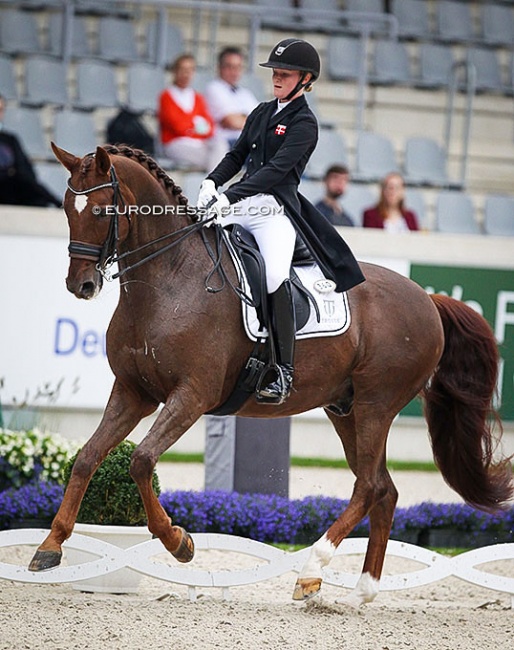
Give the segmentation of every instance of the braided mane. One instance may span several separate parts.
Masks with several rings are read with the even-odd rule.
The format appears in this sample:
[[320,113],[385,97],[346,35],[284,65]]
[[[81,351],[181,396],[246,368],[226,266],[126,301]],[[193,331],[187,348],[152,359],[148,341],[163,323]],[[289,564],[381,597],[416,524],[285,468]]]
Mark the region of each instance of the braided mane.
[[102,147],[110,154],[123,156],[135,160],[149,171],[165,188],[171,196],[176,196],[180,205],[188,205],[188,198],[182,193],[182,188],[174,182],[172,178],[147,154],[141,150],[132,148],[127,145],[116,145],[107,144]]

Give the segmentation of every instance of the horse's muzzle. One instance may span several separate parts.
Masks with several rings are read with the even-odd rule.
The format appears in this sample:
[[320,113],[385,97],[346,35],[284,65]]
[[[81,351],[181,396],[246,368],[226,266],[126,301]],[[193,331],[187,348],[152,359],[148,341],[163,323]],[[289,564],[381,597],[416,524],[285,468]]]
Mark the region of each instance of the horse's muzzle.
[[74,294],[77,298],[82,299],[89,300],[97,296],[102,287],[103,279],[100,273],[93,264],[83,262],[79,264],[79,268],[74,268],[77,266],[72,261],[66,281],[66,286],[69,291]]

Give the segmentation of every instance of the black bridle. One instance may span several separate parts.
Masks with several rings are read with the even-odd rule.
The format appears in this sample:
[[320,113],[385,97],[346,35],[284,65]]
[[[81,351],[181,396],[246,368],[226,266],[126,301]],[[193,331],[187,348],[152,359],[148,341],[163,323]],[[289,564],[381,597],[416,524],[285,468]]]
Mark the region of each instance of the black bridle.
[[[107,237],[104,243],[100,246],[79,241],[71,240],[68,248],[69,256],[72,258],[89,260],[97,263],[97,268],[103,275],[106,271],[107,267],[111,266],[117,258],[117,252],[119,236],[119,216],[120,212],[119,207],[125,208],[125,204],[119,188],[119,183],[114,166],[111,164],[109,172],[110,181],[106,183],[100,184],[84,190],[75,190],[68,179],[67,186],[68,188],[75,196],[86,195],[98,190],[109,188],[113,188],[112,212]],[[121,212],[127,217],[130,226],[130,217],[125,209]]]
[[[81,259],[96,262],[96,267],[105,279],[110,280],[115,279],[151,260],[174,247],[195,232],[202,230],[214,217],[197,221],[182,228],[146,243],[135,249],[118,254],[120,205],[123,209],[121,213],[127,218],[130,227],[130,215],[126,207],[119,187],[119,183],[114,166],[112,164],[109,171],[109,182],[101,184],[82,190],[75,190],[68,179],[67,187],[75,195],[87,195],[95,191],[108,188],[113,188],[112,210],[107,237],[103,245],[96,245],[75,240],[71,240],[68,249],[70,258]],[[134,263],[113,274],[108,273],[108,268],[117,262],[156,244],[169,240],[172,236],[177,238],[172,242],[150,253]],[[215,271],[220,272],[219,266],[221,257],[220,242],[217,242],[216,253],[210,250],[203,230],[202,237],[214,264],[214,270],[210,273],[206,283],[206,288],[210,291],[218,291],[209,286],[208,280]]]

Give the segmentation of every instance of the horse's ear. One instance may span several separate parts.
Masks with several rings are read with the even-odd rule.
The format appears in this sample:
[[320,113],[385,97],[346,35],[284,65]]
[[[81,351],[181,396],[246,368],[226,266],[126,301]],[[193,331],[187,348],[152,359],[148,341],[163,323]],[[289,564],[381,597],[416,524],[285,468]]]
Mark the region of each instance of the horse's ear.
[[101,146],[97,146],[95,157],[95,161],[97,170],[100,174],[108,175],[111,165],[111,161],[109,155],[105,149]]
[[51,142],[51,146],[55,156],[60,163],[67,169],[71,172],[77,167],[81,159],[68,152],[63,149],[59,148],[54,142]]

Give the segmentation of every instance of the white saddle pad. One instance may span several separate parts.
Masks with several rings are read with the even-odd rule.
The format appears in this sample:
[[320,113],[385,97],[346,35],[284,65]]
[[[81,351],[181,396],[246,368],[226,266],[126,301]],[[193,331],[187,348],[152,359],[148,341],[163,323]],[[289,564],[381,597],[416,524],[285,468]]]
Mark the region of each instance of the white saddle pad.
[[[348,329],[351,323],[351,316],[347,294],[333,291],[334,284],[331,280],[327,280],[317,265],[313,264],[306,266],[295,267],[295,271],[305,288],[311,293],[317,304],[320,318],[318,323],[316,310],[310,300],[310,315],[306,324],[297,333],[295,338],[299,339],[340,335]],[[267,337],[267,328],[261,329],[256,309],[242,301],[242,314],[244,326],[248,337],[254,341]],[[228,244],[231,255],[238,273],[240,285],[246,295],[251,296],[251,290],[243,268],[229,241]]]

